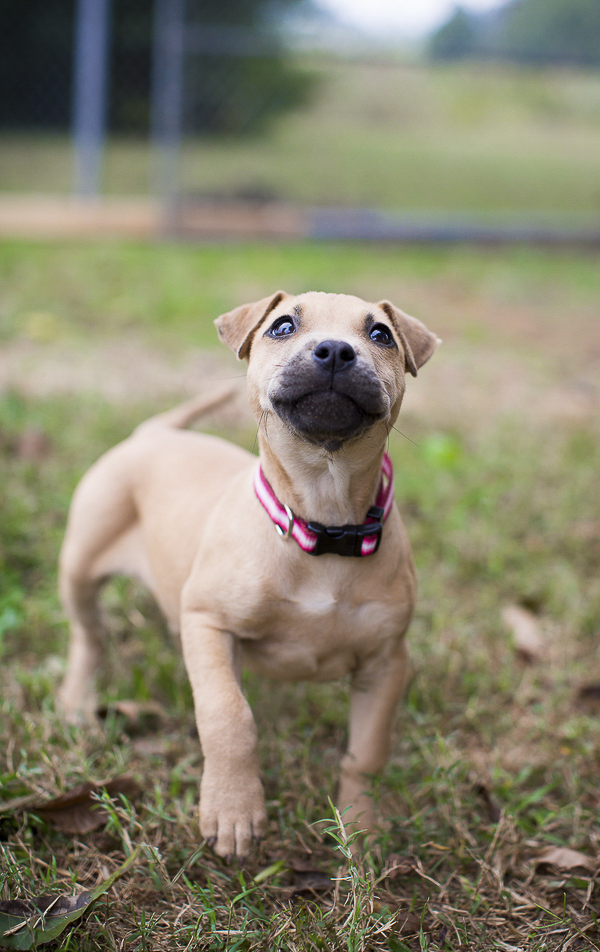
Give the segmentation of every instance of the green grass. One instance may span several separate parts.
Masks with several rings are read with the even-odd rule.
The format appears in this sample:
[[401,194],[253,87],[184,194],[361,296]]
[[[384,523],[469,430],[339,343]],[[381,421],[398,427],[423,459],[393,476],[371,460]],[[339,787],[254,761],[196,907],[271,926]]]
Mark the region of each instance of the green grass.
[[[28,339],[43,342],[73,338],[86,339],[132,333],[182,352],[188,345],[217,346],[212,318],[242,301],[259,299],[281,286],[292,294],[310,289],[354,293],[373,301],[390,298],[434,327],[442,336],[470,333],[473,339],[489,339],[489,331],[513,341],[515,334],[527,333],[526,322],[536,331],[539,321],[545,326],[535,345],[543,351],[548,346],[548,335],[565,327],[565,308],[573,321],[581,311],[585,321],[596,307],[600,291],[600,275],[595,255],[555,254],[530,248],[506,249],[500,254],[458,246],[444,249],[322,243],[209,246],[146,245],[123,242],[13,242],[0,244],[0,340]],[[506,320],[497,321],[496,310],[506,309]],[[571,349],[577,343],[566,333],[566,346]],[[592,341],[580,340],[579,344],[593,348]]]
[[[0,803],[32,793],[48,797],[84,780],[101,781],[130,772],[143,788],[139,797],[115,805],[104,828],[76,836],[60,832],[33,812],[0,812],[0,887],[3,898],[90,888],[118,867],[139,843],[144,849],[131,869],[61,942],[64,950],[144,949],[419,950],[591,950],[600,948],[598,884],[587,872],[538,869],[535,857],[549,845],[569,846],[598,862],[598,772],[600,737],[597,702],[581,699],[580,687],[600,683],[597,637],[600,606],[597,487],[600,451],[596,404],[568,418],[551,408],[552,388],[594,379],[597,362],[598,263],[589,257],[536,251],[405,250],[318,245],[206,248],[96,243],[10,244],[0,246],[2,341],[8,355],[22,347],[39,368],[95,345],[133,335],[141,346],[164,347],[166,363],[214,341],[213,317],[224,309],[282,286],[351,290],[373,300],[386,296],[422,317],[446,342],[410,388],[429,397],[426,405],[407,404],[389,446],[396,466],[398,498],[412,542],[421,586],[410,638],[412,678],[399,718],[390,765],[373,787],[385,823],[371,848],[349,859],[330,802],[346,730],[347,702],[345,684],[272,686],[248,676],[244,686],[257,718],[269,818],[268,835],[243,868],[216,859],[199,839],[195,808],[201,760],[184,666],[149,598],[132,583],[111,583],[106,598],[111,640],[101,684],[103,701],[156,699],[165,711],[132,724],[114,710],[97,730],[66,728],[55,714],[54,695],[63,670],[67,633],[55,593],[56,560],[70,495],[80,475],[96,457],[162,404],[158,393],[119,402],[87,389],[42,393],[31,374],[0,396]],[[523,604],[535,613],[545,645],[539,661],[524,662],[500,616],[506,604]],[[533,380],[549,403],[546,415],[534,414],[519,400],[506,411],[487,381],[499,362],[518,384]],[[472,406],[449,420],[448,408],[474,380],[480,387]],[[221,431],[252,448],[254,431],[238,428]],[[32,454],[24,449],[24,437],[34,432],[46,438]],[[335,888],[324,889],[326,877],[340,878]]]
[[[414,211],[559,215],[594,224],[600,205],[600,78],[597,74],[566,70],[533,70],[488,65],[426,67],[388,62],[330,62],[310,59],[302,62],[319,77],[315,101],[309,108],[288,115],[265,137],[247,140],[194,140],[187,143],[181,160],[181,188],[184,195],[234,195],[261,192],[283,200],[318,205],[365,206]],[[3,135],[0,153],[0,181],[4,190],[65,192],[71,188],[71,154],[67,138]],[[110,194],[146,194],[150,185],[151,163],[146,142],[115,138],[106,155],[105,186]]]

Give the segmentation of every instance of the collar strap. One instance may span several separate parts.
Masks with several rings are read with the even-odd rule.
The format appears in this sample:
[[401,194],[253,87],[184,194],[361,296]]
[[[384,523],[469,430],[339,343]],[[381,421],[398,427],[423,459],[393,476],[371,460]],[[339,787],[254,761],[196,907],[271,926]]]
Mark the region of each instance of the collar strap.
[[277,533],[285,539],[292,537],[303,551],[313,555],[331,553],[343,556],[364,557],[376,552],[380,543],[384,523],[392,507],[394,498],[394,486],[392,462],[388,454],[384,453],[382,463],[382,475],[376,502],[368,511],[365,522],[359,525],[325,526],[317,522],[306,522],[295,515],[288,506],[280,503],[264,475],[261,466],[257,467],[254,482],[254,487],[256,494],[275,526]]

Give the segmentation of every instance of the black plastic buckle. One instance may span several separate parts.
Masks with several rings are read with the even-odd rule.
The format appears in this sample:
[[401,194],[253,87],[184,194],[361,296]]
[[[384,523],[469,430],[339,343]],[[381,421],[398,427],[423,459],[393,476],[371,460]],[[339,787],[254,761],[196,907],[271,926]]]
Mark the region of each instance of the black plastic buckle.
[[317,536],[316,547],[309,553],[316,556],[328,553],[349,557],[360,557],[362,553],[362,542],[365,537],[376,536],[376,543],[372,551],[376,552],[380,545],[383,527],[382,520],[384,511],[381,507],[372,506],[367,513],[367,518],[375,521],[359,525],[325,526],[317,522],[308,522],[307,529]]

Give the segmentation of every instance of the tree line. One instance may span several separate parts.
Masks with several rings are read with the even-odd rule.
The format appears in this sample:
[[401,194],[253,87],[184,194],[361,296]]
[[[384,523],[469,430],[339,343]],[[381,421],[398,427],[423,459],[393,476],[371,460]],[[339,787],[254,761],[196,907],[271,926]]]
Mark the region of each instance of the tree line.
[[512,0],[497,10],[482,14],[475,14],[459,6],[448,21],[431,37],[429,51],[432,58],[439,60],[456,60],[468,58],[488,58],[538,66],[549,65],[562,65],[594,68],[600,66],[600,0]]

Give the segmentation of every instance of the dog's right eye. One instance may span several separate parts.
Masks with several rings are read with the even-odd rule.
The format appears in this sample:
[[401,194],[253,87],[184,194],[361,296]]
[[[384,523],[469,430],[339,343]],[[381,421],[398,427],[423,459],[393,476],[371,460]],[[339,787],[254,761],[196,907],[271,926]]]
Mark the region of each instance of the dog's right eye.
[[286,316],[277,319],[269,328],[268,335],[272,337],[279,338],[289,336],[295,332],[296,326],[293,318]]

